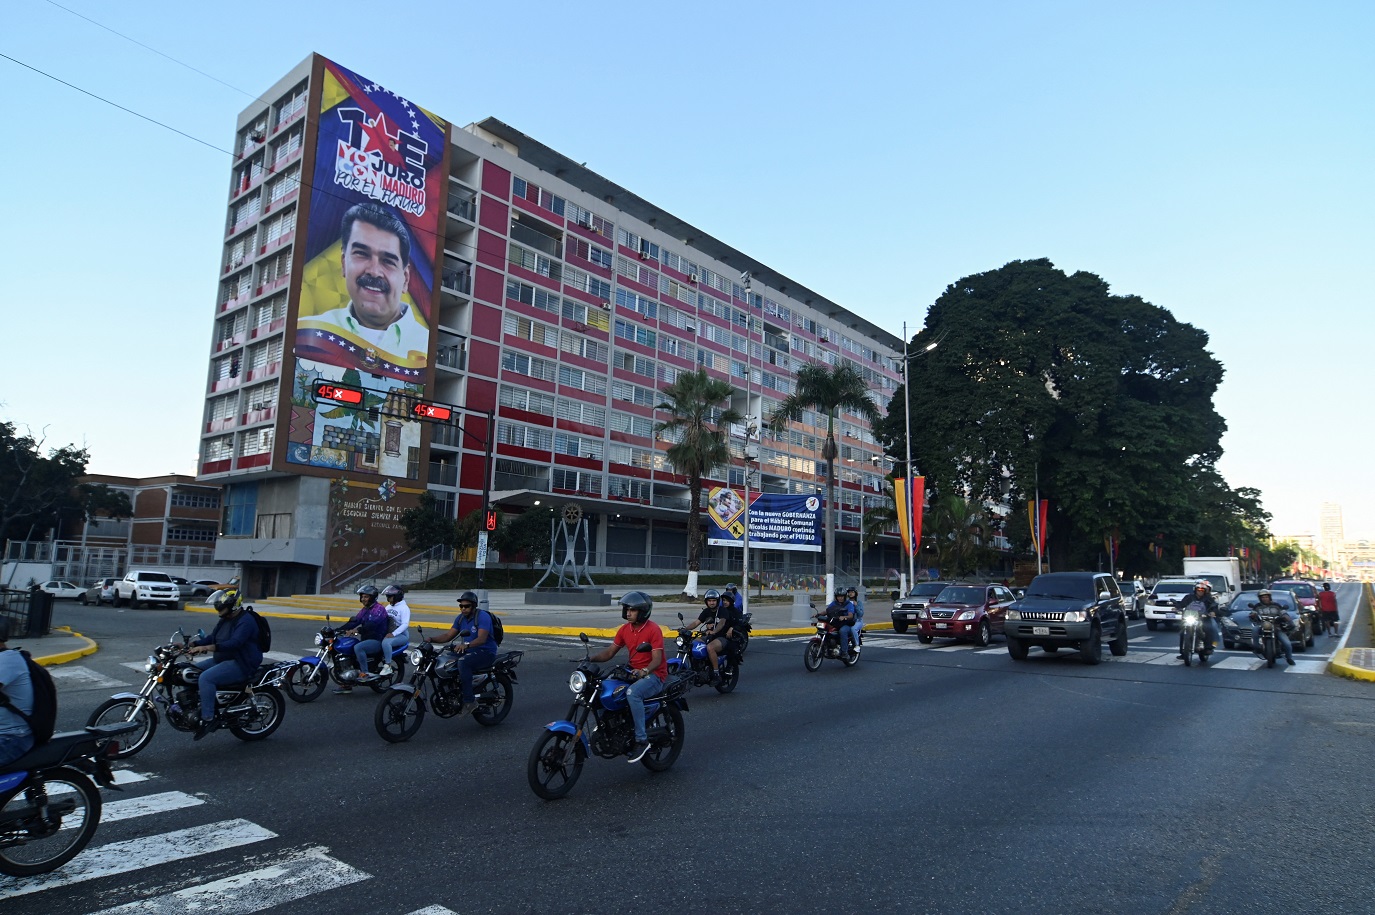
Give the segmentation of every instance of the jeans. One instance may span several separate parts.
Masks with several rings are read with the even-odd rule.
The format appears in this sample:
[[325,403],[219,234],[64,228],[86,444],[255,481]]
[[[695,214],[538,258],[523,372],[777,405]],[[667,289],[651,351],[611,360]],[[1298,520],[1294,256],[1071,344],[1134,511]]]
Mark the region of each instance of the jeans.
[[844,625],[839,628],[839,649],[842,654],[848,653],[851,642],[858,648],[858,640],[855,627],[850,625]]
[[393,652],[398,648],[408,645],[409,641],[409,637],[408,633],[404,633],[398,636],[388,636],[381,640],[381,658],[384,663],[391,663]]
[[626,696],[633,723],[636,742],[643,742],[647,740],[645,721],[645,700],[659,693],[663,689],[664,681],[660,680],[656,675],[650,674],[629,685],[626,690]]
[[233,660],[216,663],[212,659],[195,663],[204,671],[199,678],[198,685],[201,707],[201,718],[204,723],[213,720],[216,709],[216,690],[224,688],[224,684],[245,682],[248,678],[238,661]]
[[[1278,643],[1283,655],[1287,661],[1293,661],[1292,644],[1287,634],[1281,629],[1276,628]],[[1263,653],[1259,624],[1252,624],[1252,649],[1257,653]]]
[[31,750],[34,745],[33,735],[31,734],[17,735],[12,734],[0,735],[0,766],[4,766],[20,758]]
[[1203,619],[1204,630],[1207,634],[1208,648],[1215,650],[1222,647],[1222,638],[1220,626],[1217,618],[1209,616]]
[[368,672],[368,655],[379,655],[382,646],[381,641],[374,639],[360,641],[354,646],[353,651],[360,675]]
[[494,662],[496,651],[473,650],[469,649],[464,651],[459,657],[458,669],[462,701],[466,706],[475,702],[473,682],[475,673],[490,668]]

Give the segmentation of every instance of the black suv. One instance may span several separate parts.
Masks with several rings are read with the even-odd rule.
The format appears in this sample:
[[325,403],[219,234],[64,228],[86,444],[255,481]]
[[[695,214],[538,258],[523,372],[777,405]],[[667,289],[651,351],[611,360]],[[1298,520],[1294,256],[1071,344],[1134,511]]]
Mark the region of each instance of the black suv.
[[1110,573],[1060,572],[1038,575],[1029,585],[1024,596],[1008,608],[1005,626],[1005,638],[1009,654],[1013,660],[1024,660],[1033,644],[1052,654],[1063,646],[1077,649],[1084,663],[1097,664],[1102,660],[1102,640],[1107,637],[1112,656],[1126,656],[1128,648],[1128,627],[1123,598],[1116,580]]

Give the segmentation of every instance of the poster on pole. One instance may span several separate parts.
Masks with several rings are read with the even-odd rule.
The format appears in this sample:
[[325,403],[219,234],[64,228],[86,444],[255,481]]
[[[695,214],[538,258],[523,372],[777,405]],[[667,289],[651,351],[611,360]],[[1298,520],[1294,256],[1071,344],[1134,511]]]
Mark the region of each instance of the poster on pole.
[[[816,495],[791,495],[751,492],[749,513],[750,547],[755,548],[816,552],[822,552],[821,516],[824,500]],[[726,487],[716,487],[710,491],[708,501],[707,541],[708,545],[742,547],[745,529],[745,501],[742,493]]]

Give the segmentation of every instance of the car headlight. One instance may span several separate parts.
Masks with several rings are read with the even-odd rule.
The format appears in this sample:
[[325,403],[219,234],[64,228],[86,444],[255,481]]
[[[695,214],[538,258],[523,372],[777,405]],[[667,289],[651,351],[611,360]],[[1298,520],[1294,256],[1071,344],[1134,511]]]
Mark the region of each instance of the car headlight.
[[407,650],[406,657],[410,663],[418,667],[422,661],[423,655],[420,649],[414,648]]
[[1085,621],[1087,617],[1086,612],[1081,610],[1075,611],[1066,611],[1063,615],[1063,621],[1067,623],[1081,623]]
[[1016,621],[1020,621],[1020,611],[1015,609],[1008,609],[1006,615],[1006,620]]
[[929,618],[928,611],[924,608],[918,608],[917,614],[919,619],[925,619]]
[[967,610],[958,614],[957,620],[964,621],[975,619],[976,614],[976,610]]
[[584,672],[580,670],[576,670],[570,675],[569,684],[569,689],[576,694],[580,694],[586,687],[587,683],[587,678]]
[[322,634],[316,633],[314,637],[314,645],[319,646],[324,645],[324,638]]

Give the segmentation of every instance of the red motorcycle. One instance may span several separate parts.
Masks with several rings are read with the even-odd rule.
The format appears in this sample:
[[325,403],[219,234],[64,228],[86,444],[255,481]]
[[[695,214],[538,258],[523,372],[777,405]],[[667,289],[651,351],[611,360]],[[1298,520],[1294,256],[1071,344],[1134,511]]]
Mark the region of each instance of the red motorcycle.
[[823,612],[813,616],[817,631],[808,642],[804,651],[804,665],[809,672],[814,672],[819,669],[824,658],[839,659],[846,667],[853,667],[859,661],[859,650],[857,645],[852,649],[842,651],[840,645],[840,634],[841,624],[837,617],[830,616]]

